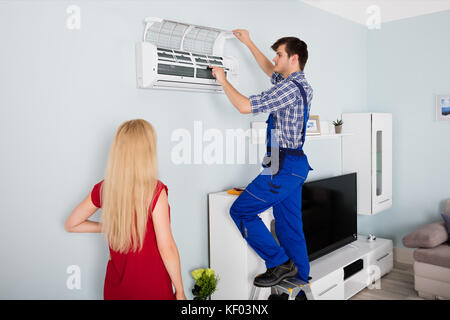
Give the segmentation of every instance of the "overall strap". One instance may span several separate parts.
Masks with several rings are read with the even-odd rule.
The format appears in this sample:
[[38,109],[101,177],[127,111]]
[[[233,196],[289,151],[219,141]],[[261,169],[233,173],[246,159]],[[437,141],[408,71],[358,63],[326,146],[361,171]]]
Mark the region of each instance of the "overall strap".
[[[299,89],[303,100],[304,106],[304,116],[302,136],[302,142],[301,146],[297,149],[279,148],[278,145],[274,147],[295,155],[303,155],[302,149],[304,144],[306,131],[306,125],[309,117],[308,113],[308,109],[307,96],[305,91],[303,87],[300,83],[295,80],[292,80]],[[274,123],[273,114],[271,113],[266,121],[267,125],[266,135],[267,147],[267,152],[270,153],[271,146],[271,131],[274,127]]]
[[[271,144],[272,134],[272,129],[274,129],[274,122],[273,115],[274,114],[270,113],[267,120],[266,121],[267,125],[266,134],[266,141],[267,147],[269,150],[272,146]],[[275,148],[278,146],[274,146]]]
[[296,85],[299,89],[303,100],[304,108],[304,116],[302,138],[302,145],[297,149],[302,150],[304,144],[306,132],[306,125],[309,117],[308,112],[308,107],[307,96],[305,91],[303,87],[300,83],[295,80],[292,80]]

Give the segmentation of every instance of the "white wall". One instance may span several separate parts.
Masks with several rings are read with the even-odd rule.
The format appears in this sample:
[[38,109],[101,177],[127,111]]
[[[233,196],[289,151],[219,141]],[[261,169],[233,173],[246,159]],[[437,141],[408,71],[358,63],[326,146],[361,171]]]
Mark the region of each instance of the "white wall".
[[[189,298],[193,282],[190,276],[191,269],[208,266],[207,226],[207,193],[249,183],[259,171],[258,165],[215,165],[197,164],[177,166],[171,162],[170,153],[175,144],[170,137],[175,129],[186,128],[193,134],[194,121],[202,121],[204,129],[215,128],[224,133],[226,129],[249,129],[251,121],[266,120],[264,116],[253,117],[240,115],[223,95],[189,92],[146,90],[136,90],[134,45],[142,36],[142,19],[147,16],[155,16],[202,25],[230,29],[240,27],[249,29],[253,40],[268,57],[273,58],[270,45],[281,36],[296,35],[308,43],[310,56],[305,72],[315,91],[311,112],[326,120],[334,120],[343,112],[365,111],[367,94],[367,32],[363,27],[296,1],[113,1],[1,1],[0,6],[0,144],[2,148],[0,190],[0,299],[102,299],[104,277],[108,256],[106,244],[101,234],[69,234],[64,231],[64,221],[75,207],[103,177],[109,147],[115,131],[122,122],[134,118],[144,118],[157,127],[161,180],[168,185],[174,235],[180,251],[184,284]],[[314,169],[310,174],[309,180],[340,174],[340,140],[306,141],[305,150]],[[241,69],[239,90],[247,96],[270,87],[269,81],[258,67],[247,50],[236,39],[226,45],[226,53],[238,57]],[[81,30],[66,29],[67,7],[73,4],[81,8]],[[68,290],[66,268],[77,264],[81,269],[81,290]]]
[[368,32],[368,109],[374,112],[391,112],[393,116],[393,207],[372,217],[359,217],[358,222],[358,230],[363,233],[373,233],[379,236],[392,239],[395,247],[403,247],[401,240],[407,234],[426,224],[437,221],[443,221],[439,213],[444,213],[444,201],[450,197],[450,121],[436,122],[435,94],[450,94],[450,11],[446,11],[382,24],[381,29]]

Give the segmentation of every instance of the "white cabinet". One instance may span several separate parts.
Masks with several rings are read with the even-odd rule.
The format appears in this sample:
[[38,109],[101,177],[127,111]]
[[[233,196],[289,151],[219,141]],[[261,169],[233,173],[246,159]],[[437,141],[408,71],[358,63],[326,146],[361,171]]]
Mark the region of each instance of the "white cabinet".
[[[253,279],[257,274],[265,272],[265,263],[245,241],[229,214],[229,209],[237,196],[227,194],[227,192],[209,193],[209,246],[210,268],[214,269],[220,278],[216,292],[210,298],[214,300],[246,300],[250,299],[253,286]],[[314,300],[343,300],[348,299],[377,280],[393,268],[392,240],[379,238],[371,242],[367,241],[365,236],[358,235],[357,240],[310,262],[311,292]],[[261,219],[269,230],[273,217],[272,210],[270,209],[260,214]],[[267,299],[271,292],[271,288],[261,288],[259,299]],[[361,267],[351,273],[351,265],[356,263],[362,261]]]
[[[230,207],[237,198],[237,196],[228,194],[227,192],[209,193],[209,252],[210,268],[214,269],[220,278],[216,291],[211,297],[212,300],[249,300],[251,296],[251,291],[253,287],[253,281],[255,276],[266,271],[265,263],[248,244],[242,235],[229,214]],[[270,208],[259,215],[266,226],[270,231],[270,223],[273,219],[272,209]],[[262,288],[260,295],[260,299],[267,299],[270,294],[270,288]]]
[[357,214],[372,215],[392,207],[392,114],[386,113],[342,113],[343,127],[343,133],[351,132],[353,135],[342,137],[342,174],[357,172]]

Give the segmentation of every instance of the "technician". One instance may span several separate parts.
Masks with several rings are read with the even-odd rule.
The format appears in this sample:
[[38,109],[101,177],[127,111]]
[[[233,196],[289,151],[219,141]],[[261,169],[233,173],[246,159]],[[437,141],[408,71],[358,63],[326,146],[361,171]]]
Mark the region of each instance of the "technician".
[[[255,277],[254,286],[267,287],[274,286],[285,278],[297,276],[301,280],[308,282],[310,268],[302,221],[301,206],[302,187],[311,169],[303,150],[306,128],[313,93],[313,89],[307,81],[303,70],[308,58],[307,44],[296,37],[285,37],[276,41],[271,47],[276,53],[273,64],[262,53],[250,39],[248,31],[243,29],[237,29],[232,32],[241,42],[247,46],[262,69],[271,79],[273,87],[259,94],[246,97],[239,93],[227,80],[223,68],[212,67],[212,74],[221,85],[230,102],[243,114],[270,113],[267,122],[267,153],[262,165],[263,170],[246,188],[233,204],[229,213],[245,239],[265,262],[267,271]],[[273,207],[276,235],[279,241],[280,246],[257,214]]]

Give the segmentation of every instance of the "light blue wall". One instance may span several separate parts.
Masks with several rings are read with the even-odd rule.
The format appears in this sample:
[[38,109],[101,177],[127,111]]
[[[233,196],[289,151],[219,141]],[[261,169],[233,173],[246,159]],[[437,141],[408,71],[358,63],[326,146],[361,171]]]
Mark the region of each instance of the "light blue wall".
[[[367,47],[367,31],[364,27],[296,1],[113,1],[1,1],[0,6],[0,143],[2,151],[0,189],[0,299],[101,299],[106,265],[108,259],[107,246],[101,234],[67,234],[64,229],[64,222],[69,214],[103,176],[107,155],[115,130],[125,119],[144,118],[151,122],[158,132],[160,177],[169,187],[173,231],[181,256],[183,281],[189,298],[193,282],[190,276],[191,269],[208,266],[207,228],[207,194],[238,185],[246,185],[258,172],[258,165],[174,165],[169,157],[172,149],[171,135],[176,129],[185,128],[193,134],[194,121],[202,121],[204,129],[248,129],[251,121],[265,120],[263,116],[254,117],[240,115],[223,95],[189,92],[146,90],[136,90],[134,44],[141,39],[143,17],[154,16],[226,29],[240,27],[249,29],[253,40],[268,57],[273,57],[270,45],[281,36],[296,35],[308,43],[310,56],[305,72],[315,91],[311,114],[319,114],[323,120],[333,120],[343,112],[367,111]],[[311,180],[340,174],[340,140],[335,140],[307,141],[305,148],[314,169],[309,176]],[[226,44],[225,53],[237,57],[240,64],[240,91],[247,96],[270,87],[269,81],[259,69],[248,51],[235,39]],[[81,7],[81,30],[73,31],[66,29],[67,8],[70,3]],[[81,269],[81,290],[68,290],[66,268],[77,264]],[[437,180],[445,172],[436,166],[432,168]],[[430,201],[429,191],[422,197],[433,207],[438,201]],[[408,179],[419,179],[413,170],[408,170]],[[441,125],[440,134],[448,133],[448,126]],[[401,189],[400,180],[394,182],[395,191]],[[438,199],[436,192],[445,192],[437,187],[431,195]],[[434,150],[447,150],[443,143]],[[382,214],[374,220],[380,221],[388,214]],[[431,50],[439,50],[437,40]],[[415,155],[411,147],[408,155]],[[429,130],[438,128],[429,124]],[[403,161],[412,161],[405,155]],[[427,111],[431,122],[432,113]],[[93,217],[99,219],[100,212]]]
[[393,239],[395,247],[403,247],[401,240],[403,236],[428,223],[442,220],[440,213],[444,211],[444,201],[450,197],[450,122],[437,122],[435,114],[435,94],[450,94],[450,11],[446,11],[382,24],[380,30],[368,31],[368,95],[367,99],[368,110],[372,112],[390,112],[393,116],[393,207],[372,217],[361,216],[358,220],[358,229],[360,233],[366,234],[370,232],[382,237]]

